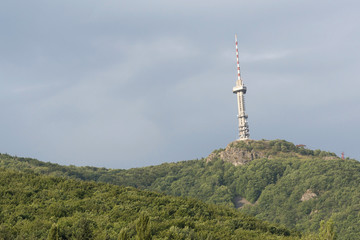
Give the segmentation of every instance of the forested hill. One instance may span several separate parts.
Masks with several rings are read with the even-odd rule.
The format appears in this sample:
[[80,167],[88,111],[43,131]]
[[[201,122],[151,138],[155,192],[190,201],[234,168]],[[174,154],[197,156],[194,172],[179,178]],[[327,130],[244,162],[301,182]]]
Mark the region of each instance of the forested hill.
[[[0,167],[29,172],[33,172],[47,175],[67,177],[84,180],[90,180],[115,184],[120,185],[132,186],[140,188],[147,188],[154,184],[160,178],[175,174],[193,166],[199,165],[200,168],[208,167],[203,160],[197,160],[183,161],[175,163],[165,163],[160,165],[140,168],[135,168],[127,170],[121,169],[111,169],[92,167],[87,166],[83,167],[77,167],[73,165],[67,166],[41,161],[35,159],[12,156],[0,153]],[[255,159],[318,159],[316,160],[340,159],[333,153],[318,150],[312,150],[302,147],[298,147],[291,143],[283,140],[275,140],[269,141],[264,140],[260,141],[237,141],[229,144],[227,148],[215,150],[205,160],[207,162],[220,159],[237,165],[250,162]]]
[[300,234],[279,226],[261,221],[230,208],[206,204],[198,200],[175,197],[128,187],[45,176],[32,173],[22,173],[0,168],[0,239],[114,239],[219,239],[300,239]]
[[[116,170],[101,168],[66,166],[42,162],[32,159],[18,158],[7,155],[0,155],[0,166],[8,168],[57,176],[63,176],[85,180],[91,180],[152,190],[176,196],[188,196],[197,198],[205,202],[234,207],[242,207],[241,210],[268,221],[284,224],[288,227],[307,231],[316,232],[319,228],[321,220],[327,220],[333,218],[340,239],[360,239],[360,162],[353,160],[342,160],[332,153],[316,150],[310,150],[282,140],[272,141],[255,141],[232,143],[227,148],[216,150],[206,159],[169,163],[155,166],[125,170]],[[243,158],[238,158],[239,153]]]

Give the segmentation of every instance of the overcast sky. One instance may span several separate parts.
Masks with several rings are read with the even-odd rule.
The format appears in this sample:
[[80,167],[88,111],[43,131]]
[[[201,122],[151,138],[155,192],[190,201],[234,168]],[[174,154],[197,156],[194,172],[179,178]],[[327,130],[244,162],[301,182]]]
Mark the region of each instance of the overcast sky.
[[241,74],[248,91],[245,96],[251,139],[283,139],[315,149],[322,149],[360,160],[359,138],[360,132],[360,26],[360,1],[261,0],[257,1],[231,0],[216,1],[116,0],[51,0],[13,1],[0,0],[0,152],[68,165],[87,165],[111,168],[130,168],[205,157],[213,150],[225,146],[237,138],[236,97],[231,93],[237,77],[234,35],[238,33]]

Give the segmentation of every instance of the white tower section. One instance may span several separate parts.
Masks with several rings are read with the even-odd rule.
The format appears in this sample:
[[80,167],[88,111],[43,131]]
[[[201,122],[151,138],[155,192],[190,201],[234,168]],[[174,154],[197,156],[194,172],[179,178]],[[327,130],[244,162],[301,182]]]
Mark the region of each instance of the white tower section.
[[245,113],[245,107],[244,96],[247,90],[242,81],[240,73],[238,46],[237,37],[235,33],[236,56],[237,58],[237,71],[238,75],[235,88],[234,86],[233,89],[233,93],[236,94],[238,107],[238,115],[237,115],[239,123],[238,127],[239,133],[239,139],[237,140],[245,140],[249,139],[250,134],[249,133],[249,128],[247,120],[248,116]]

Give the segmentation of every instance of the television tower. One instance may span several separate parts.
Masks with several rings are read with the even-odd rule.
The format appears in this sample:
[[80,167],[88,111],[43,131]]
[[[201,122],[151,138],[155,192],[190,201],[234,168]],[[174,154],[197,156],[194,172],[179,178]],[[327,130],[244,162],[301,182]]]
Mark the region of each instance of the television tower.
[[247,120],[248,117],[245,113],[245,109],[244,94],[246,94],[246,90],[247,90],[242,81],[240,73],[239,59],[238,48],[237,35],[235,34],[236,55],[237,61],[237,71],[238,75],[237,78],[236,85],[233,89],[233,93],[236,94],[238,107],[238,115],[237,115],[239,123],[238,127],[239,133],[239,139],[237,140],[245,140],[249,139],[250,134],[249,133],[249,128]]

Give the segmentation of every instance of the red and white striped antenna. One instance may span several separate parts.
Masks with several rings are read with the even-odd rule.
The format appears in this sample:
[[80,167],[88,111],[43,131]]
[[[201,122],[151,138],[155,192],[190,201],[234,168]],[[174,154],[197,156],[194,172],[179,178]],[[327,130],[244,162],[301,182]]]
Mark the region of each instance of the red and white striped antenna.
[[241,81],[240,70],[239,60],[238,45],[237,36],[235,33],[235,39],[236,51],[237,65],[238,79],[239,83]]

